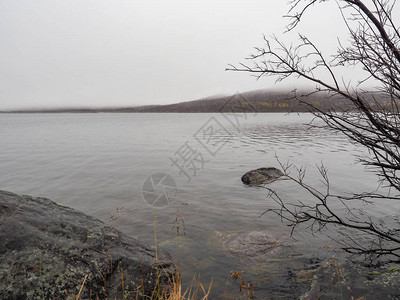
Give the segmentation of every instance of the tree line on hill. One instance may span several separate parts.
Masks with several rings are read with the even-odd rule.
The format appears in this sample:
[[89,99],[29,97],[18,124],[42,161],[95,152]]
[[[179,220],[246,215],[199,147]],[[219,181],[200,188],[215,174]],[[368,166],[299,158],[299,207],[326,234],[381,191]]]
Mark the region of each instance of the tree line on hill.
[[[47,109],[31,109],[4,111],[10,113],[93,113],[106,112],[110,113],[114,112],[127,113],[158,113],[208,113],[219,112],[228,106],[231,112],[253,111],[258,112],[307,112],[316,108],[322,111],[327,111],[333,109],[336,111],[346,111],[350,108],[349,102],[346,98],[337,96],[332,97],[327,94],[326,96],[319,94],[310,93],[300,101],[294,98],[292,92],[273,92],[266,90],[259,90],[227,96],[218,96],[202,99],[166,105],[151,105],[128,107],[104,108],[69,108]],[[372,103],[377,101],[384,102],[384,98],[380,95],[370,93],[365,96],[370,98]]]

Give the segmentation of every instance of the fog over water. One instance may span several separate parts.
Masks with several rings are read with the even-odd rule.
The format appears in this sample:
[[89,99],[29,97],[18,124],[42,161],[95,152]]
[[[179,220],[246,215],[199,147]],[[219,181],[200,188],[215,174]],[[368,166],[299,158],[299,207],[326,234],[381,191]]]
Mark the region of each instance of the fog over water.
[[[294,107],[284,102],[288,91],[316,88],[296,77],[277,83],[274,78],[255,79],[248,74],[224,70],[231,64],[238,65],[257,47],[264,46],[263,36],[275,35],[286,45],[295,44],[299,33],[306,35],[322,52],[328,62],[340,43],[345,48],[349,42],[346,27],[336,1],[319,1],[307,11],[298,27],[285,33],[289,19],[282,17],[289,11],[288,1],[254,0],[0,0],[0,110],[38,109],[35,113],[0,113],[0,189],[20,194],[45,197],[94,217],[145,243],[166,249],[180,266],[184,291],[195,274],[201,274],[201,282],[206,286],[214,279],[210,299],[238,299],[241,293],[231,278],[231,271],[246,272],[246,281],[255,283],[258,299],[296,299],[301,293],[296,275],[320,265],[329,257],[346,258],[338,243],[346,236],[363,241],[365,232],[331,226],[312,232],[301,223],[293,234],[280,216],[265,212],[282,207],[270,197],[269,192],[290,205],[313,206],[316,195],[292,181],[280,179],[261,187],[245,185],[240,179],[243,174],[256,168],[292,165],[306,171],[305,182],[322,193],[333,193],[324,199],[340,217],[374,222],[383,228],[399,220],[397,203],[383,199],[368,202],[354,201],[342,202],[336,195],[382,191],[375,173],[356,163],[356,158],[370,155],[361,146],[350,143],[346,137],[326,128],[310,113],[271,113],[271,109],[283,111]],[[82,110],[67,114],[69,108],[108,108],[177,103],[220,95],[236,94],[240,95],[239,106],[250,110],[239,114],[226,110],[234,97],[218,98],[213,105],[226,102],[214,113],[114,113],[128,110]],[[339,67],[338,82],[351,90],[363,76],[359,66]],[[234,235],[247,237],[247,243],[236,242],[236,253],[224,242]],[[312,69],[316,78],[327,81],[332,80],[331,73]],[[321,179],[320,165],[328,169],[329,185]],[[254,250],[261,236],[261,251],[252,258],[248,251]],[[211,102],[195,102],[194,108],[212,108]],[[370,91],[375,84],[369,80],[357,87]],[[327,105],[318,106],[320,98],[308,98],[322,110]],[[193,111],[190,103],[181,105],[186,112]],[[394,19],[400,18],[400,9],[394,9]],[[262,89],[272,92],[241,94]],[[45,113],[42,109],[68,108]],[[307,51],[304,61],[311,60]],[[169,111],[178,111],[172,104]],[[271,251],[271,240],[276,241]]]
[[[254,46],[263,46],[263,34],[282,36],[289,19],[281,17],[289,10],[286,1],[258,0],[217,0],[173,0],[169,1],[153,0],[90,0],[84,1],[19,0],[15,1],[0,1],[0,38],[2,46],[0,50],[0,109],[56,107],[121,106],[174,103],[202,98],[217,94],[229,94],[257,89],[284,89],[302,86],[302,82],[292,80],[276,85],[273,79],[256,80],[248,75],[224,71],[228,64],[240,62],[252,52]],[[298,31],[307,34],[324,50],[329,52],[336,49],[337,37],[346,38],[345,29],[335,2],[318,4],[310,10],[303,22],[296,31],[285,35],[283,40],[289,43],[296,42]]]

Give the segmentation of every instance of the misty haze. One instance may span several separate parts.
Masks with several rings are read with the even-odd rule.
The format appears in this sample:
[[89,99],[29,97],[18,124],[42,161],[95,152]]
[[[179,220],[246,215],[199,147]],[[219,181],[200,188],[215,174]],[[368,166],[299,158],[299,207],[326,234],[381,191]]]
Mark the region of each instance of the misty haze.
[[0,2],[0,100],[0,299],[364,299],[397,299],[400,295],[400,221],[399,216],[400,166],[399,116],[400,92],[400,33],[396,24],[400,10],[396,1],[332,1],[298,0],[281,3],[277,1],[142,0],[34,1],[21,0]]

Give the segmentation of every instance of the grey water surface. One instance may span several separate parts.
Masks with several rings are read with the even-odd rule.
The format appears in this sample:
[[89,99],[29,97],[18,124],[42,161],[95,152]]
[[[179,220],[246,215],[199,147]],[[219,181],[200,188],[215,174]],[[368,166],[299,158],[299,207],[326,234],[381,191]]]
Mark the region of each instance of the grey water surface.
[[[155,244],[155,218],[157,222],[157,244],[167,249],[180,264],[186,285],[195,274],[201,274],[202,284],[208,284],[213,279],[213,298],[233,298],[239,295],[239,288],[230,277],[230,271],[246,272],[246,280],[253,281],[263,295],[274,298],[283,297],[296,288],[293,273],[318,260],[336,254],[332,242],[326,235],[335,235],[335,229],[327,229],[324,234],[313,235],[302,227],[290,238],[290,229],[274,214],[262,215],[264,211],[275,206],[264,189],[242,185],[240,177],[251,169],[270,166],[279,167],[276,157],[283,163],[290,162],[307,168],[307,179],[310,184],[323,188],[315,165],[322,163],[328,168],[332,191],[336,192],[373,191],[378,185],[376,175],[365,171],[363,166],[355,163],[355,155],[363,155],[363,150],[349,143],[345,137],[322,128],[309,128],[308,124],[312,119],[312,114],[295,114],[271,113],[228,116],[220,114],[130,114],[116,113],[94,114],[0,114],[0,189],[22,194],[47,197],[105,221],[127,234],[150,244]],[[267,231],[286,242],[281,252],[261,261],[251,261],[231,256],[223,250],[220,236],[232,232],[246,233],[254,231]],[[143,196],[143,184],[154,173],[168,174],[177,186],[169,205],[155,208],[147,203]],[[312,197],[290,182],[278,180],[269,185],[288,201],[311,201]],[[363,208],[376,217],[391,215],[394,208],[388,205]],[[179,224],[179,240],[175,224]]]

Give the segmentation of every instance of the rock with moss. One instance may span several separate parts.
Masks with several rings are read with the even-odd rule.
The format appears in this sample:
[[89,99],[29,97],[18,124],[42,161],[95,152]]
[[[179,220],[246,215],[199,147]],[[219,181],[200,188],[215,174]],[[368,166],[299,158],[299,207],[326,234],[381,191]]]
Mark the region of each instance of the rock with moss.
[[251,185],[261,185],[265,184],[270,183],[278,179],[282,176],[284,175],[281,170],[278,169],[273,167],[268,167],[266,168],[261,168],[249,171],[244,174],[241,178],[241,179],[244,184]]
[[94,218],[70,208],[62,206],[46,198],[23,196],[0,190],[0,299],[65,299],[75,297],[80,293],[80,299],[97,299],[113,298],[122,299],[128,295],[132,297],[148,295],[160,287],[168,288],[177,270],[168,253],[158,249],[158,258],[154,247],[147,246]]

